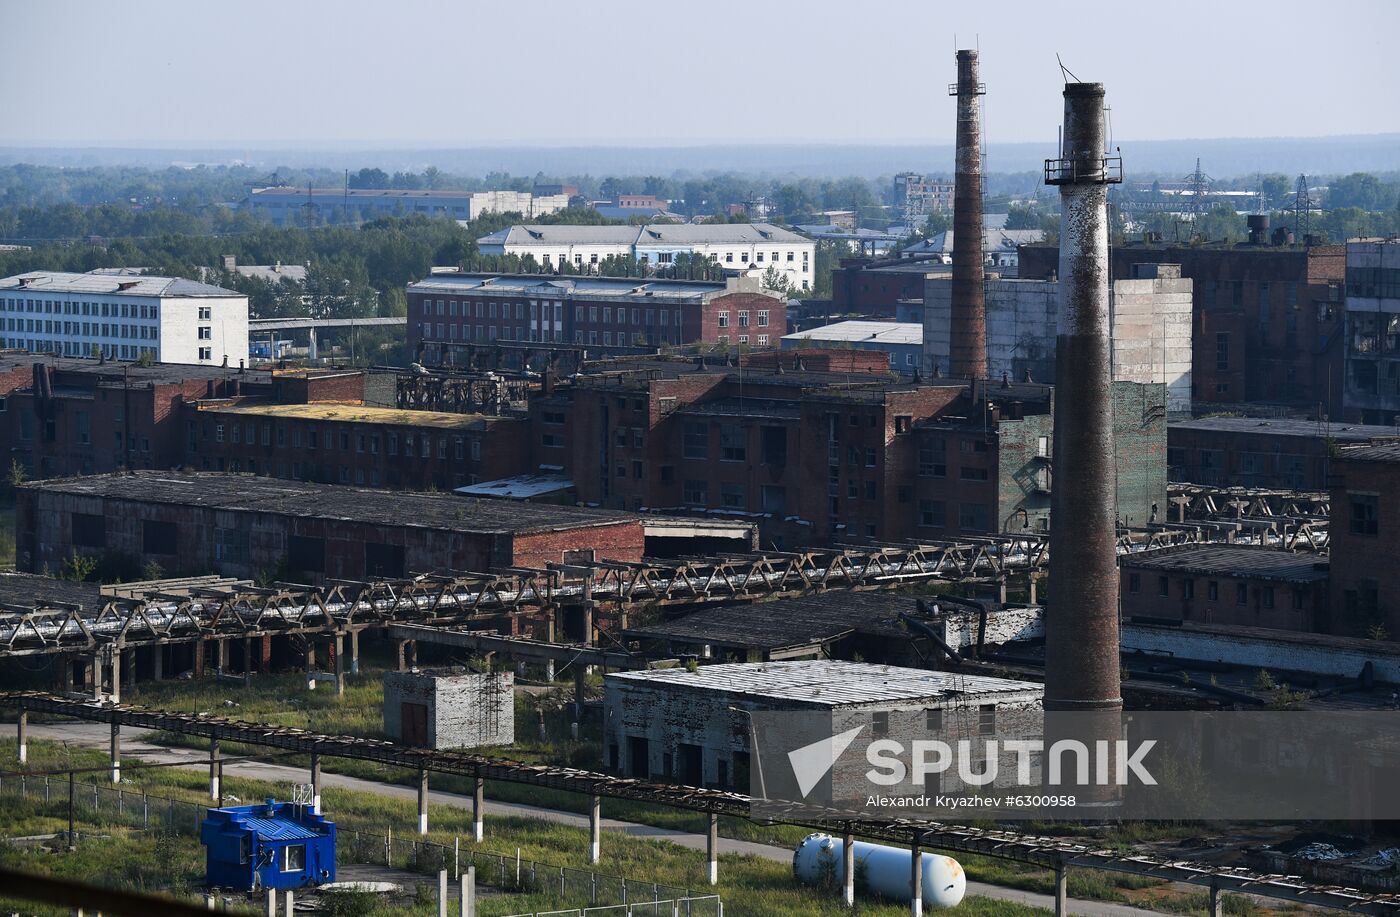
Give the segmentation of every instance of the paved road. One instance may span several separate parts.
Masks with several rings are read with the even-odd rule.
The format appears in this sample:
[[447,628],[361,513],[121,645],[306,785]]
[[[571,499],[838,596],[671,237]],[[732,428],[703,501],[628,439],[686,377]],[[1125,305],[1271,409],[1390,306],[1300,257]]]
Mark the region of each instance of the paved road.
[[[109,749],[110,727],[105,724],[85,722],[38,724],[29,723],[29,736],[105,750]],[[123,759],[139,757],[146,761],[162,763],[188,761],[191,768],[207,770],[208,756],[187,748],[170,747],[124,737],[122,748]],[[602,830],[642,838],[665,840],[690,849],[704,850],[705,838],[701,835],[604,817]],[[589,820],[584,814],[486,799],[487,816],[513,816],[536,819],[587,829]],[[307,770],[265,762],[248,760],[224,763],[224,775],[286,783],[303,783],[310,779]],[[416,788],[377,782],[323,771],[322,785],[416,800]],[[1054,910],[1053,896],[977,882],[968,882],[968,894]],[[1112,903],[1071,899],[1068,913],[1082,917],[1160,917],[1164,912]],[[748,855],[784,863],[792,862],[791,849],[756,842],[720,837],[720,853]],[[430,803],[471,808],[471,796],[430,790]]]

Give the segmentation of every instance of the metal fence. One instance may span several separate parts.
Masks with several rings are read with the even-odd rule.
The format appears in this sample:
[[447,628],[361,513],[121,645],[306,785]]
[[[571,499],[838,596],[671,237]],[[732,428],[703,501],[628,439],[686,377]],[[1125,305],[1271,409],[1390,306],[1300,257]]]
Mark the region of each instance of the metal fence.
[[690,889],[657,883],[632,880],[619,876],[573,867],[562,866],[451,845],[353,829],[338,830],[338,857],[343,862],[376,863],[429,875],[445,870],[457,877],[470,866],[476,866],[477,883],[508,891],[525,893],[554,892],[562,897],[587,900],[592,905],[622,906],[670,900],[686,900],[692,897]]
[[723,917],[723,906],[718,895],[696,897],[686,897],[629,904],[624,904],[576,909],[516,914],[508,917]]
[[[553,892],[566,899],[587,901],[589,917],[672,915],[663,905],[677,901],[679,917],[717,917],[717,910],[693,909],[691,902],[705,902],[714,896],[694,898],[688,888],[631,880],[620,876],[493,853],[408,837],[337,827],[337,860],[342,864],[381,864],[430,876],[447,869],[454,878],[475,865],[477,883],[504,891],[524,893]],[[115,827],[197,837],[209,806],[143,792],[121,785],[73,782],[72,817],[77,839]],[[48,816],[67,817],[70,782],[64,777],[11,775],[0,777],[0,798],[9,797],[40,804]],[[581,913],[577,911],[559,911],[560,917]],[[226,803],[235,804],[239,801],[225,797]]]

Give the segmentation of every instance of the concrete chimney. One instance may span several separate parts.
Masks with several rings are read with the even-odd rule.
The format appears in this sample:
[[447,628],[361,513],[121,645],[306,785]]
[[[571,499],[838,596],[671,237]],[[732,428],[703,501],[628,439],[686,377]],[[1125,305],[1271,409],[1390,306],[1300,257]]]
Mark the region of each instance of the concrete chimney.
[[1064,140],[1059,159],[1046,162],[1046,183],[1059,186],[1061,201],[1059,293],[1054,409],[1052,514],[1050,531],[1051,589],[1046,611],[1046,670],[1045,703],[1047,711],[1100,711],[1115,718],[1121,709],[1118,602],[1119,579],[1116,561],[1116,478],[1111,389],[1107,185],[1121,181],[1121,161],[1105,152],[1104,89],[1100,83],[1070,83],[1065,86]]
[[984,272],[980,119],[980,97],[985,91],[979,81],[978,50],[958,50],[957,55],[958,81],[949,91],[957,97],[956,162],[953,233],[950,346],[950,377],[957,379],[968,378],[985,379],[988,374],[984,293]]

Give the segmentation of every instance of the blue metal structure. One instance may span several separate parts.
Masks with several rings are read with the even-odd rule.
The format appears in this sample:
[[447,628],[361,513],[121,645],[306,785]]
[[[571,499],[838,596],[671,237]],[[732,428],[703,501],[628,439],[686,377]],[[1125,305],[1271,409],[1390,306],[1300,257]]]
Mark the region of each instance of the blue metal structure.
[[305,804],[277,803],[270,799],[263,804],[210,809],[201,826],[200,838],[207,850],[207,869],[206,884],[210,887],[245,890],[302,888],[335,881],[335,824],[316,814]]

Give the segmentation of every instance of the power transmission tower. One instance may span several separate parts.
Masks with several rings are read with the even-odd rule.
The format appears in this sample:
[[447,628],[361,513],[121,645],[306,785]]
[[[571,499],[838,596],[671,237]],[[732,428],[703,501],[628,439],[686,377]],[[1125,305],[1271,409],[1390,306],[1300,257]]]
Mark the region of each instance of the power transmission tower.
[[1301,242],[1310,232],[1310,216],[1314,203],[1309,191],[1307,178],[1305,174],[1299,174],[1295,190],[1294,213],[1295,232]]
[[1209,192],[1209,188],[1213,179],[1202,171],[1200,158],[1197,158],[1195,172],[1184,178],[1189,192],[1189,199],[1186,210],[1193,222],[1202,214],[1207,211],[1205,200]]

